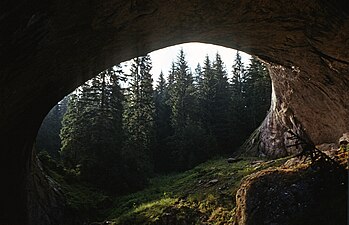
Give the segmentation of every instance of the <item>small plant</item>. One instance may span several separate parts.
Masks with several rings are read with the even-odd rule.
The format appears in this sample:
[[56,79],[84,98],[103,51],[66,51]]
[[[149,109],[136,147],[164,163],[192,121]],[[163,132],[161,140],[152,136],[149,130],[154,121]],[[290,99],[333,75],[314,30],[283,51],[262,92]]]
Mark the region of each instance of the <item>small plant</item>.
[[291,147],[296,146],[297,148],[301,146],[302,150],[299,154],[296,155],[296,157],[303,157],[307,158],[308,156],[311,160],[311,164],[315,164],[315,162],[319,162],[315,165],[323,167],[327,167],[335,169],[345,169],[335,160],[334,160],[324,153],[318,149],[316,147],[314,143],[308,138],[303,138],[299,135],[290,130],[288,130],[288,132],[291,136],[287,139],[295,141],[295,144],[289,145],[286,147]]

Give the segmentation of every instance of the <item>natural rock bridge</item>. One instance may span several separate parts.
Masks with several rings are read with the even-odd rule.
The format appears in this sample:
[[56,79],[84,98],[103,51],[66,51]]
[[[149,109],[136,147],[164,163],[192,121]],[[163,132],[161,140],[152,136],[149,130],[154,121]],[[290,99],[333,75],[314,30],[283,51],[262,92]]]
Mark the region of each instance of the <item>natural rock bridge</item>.
[[141,54],[172,45],[192,41],[216,44],[237,49],[257,56],[268,63],[273,83],[273,100],[271,111],[260,129],[260,142],[258,151],[273,157],[289,154],[285,148],[285,130],[291,129],[300,134],[306,134],[314,143],[334,142],[345,132],[349,131],[349,9],[347,0],[313,0],[309,1],[299,0],[256,0],[189,1],[179,0],[116,0],[90,1],[74,0],[50,1],[18,0],[14,1],[4,0],[0,5],[0,144],[1,183],[0,224],[27,224],[41,218],[35,218],[38,201],[28,194],[28,189],[34,186],[30,174],[32,158],[32,148],[35,137],[42,120],[51,107],[67,94],[97,73],[113,65]]

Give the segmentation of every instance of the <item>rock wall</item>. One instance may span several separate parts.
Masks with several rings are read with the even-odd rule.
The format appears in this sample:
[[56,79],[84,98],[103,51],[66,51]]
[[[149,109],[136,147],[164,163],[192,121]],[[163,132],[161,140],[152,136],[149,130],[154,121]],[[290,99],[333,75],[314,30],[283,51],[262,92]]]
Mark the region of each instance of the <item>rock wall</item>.
[[52,225],[61,224],[62,221],[64,221],[64,213],[66,206],[66,201],[59,184],[50,177],[45,174],[41,165],[41,163],[37,157],[34,150],[33,153],[33,159],[31,162],[31,167],[29,175],[27,179],[26,191],[28,194],[27,206],[28,212],[28,225],[35,225],[39,224]]
[[[317,144],[326,143],[336,143],[339,138],[349,130],[349,111],[348,100],[349,102],[349,71],[347,66],[340,74],[338,70],[334,75],[327,64],[319,62],[310,68],[304,67],[304,71],[299,67],[293,66],[289,68],[271,63],[267,63],[273,85],[271,107],[267,116],[261,125],[254,134],[240,149],[240,154],[259,156],[266,156],[274,158],[282,157],[299,152],[302,149],[294,147],[286,147],[295,143],[287,138],[291,137],[287,130],[290,130],[304,138]],[[309,57],[308,59],[316,58],[315,56]],[[323,71],[318,74],[318,70]]]

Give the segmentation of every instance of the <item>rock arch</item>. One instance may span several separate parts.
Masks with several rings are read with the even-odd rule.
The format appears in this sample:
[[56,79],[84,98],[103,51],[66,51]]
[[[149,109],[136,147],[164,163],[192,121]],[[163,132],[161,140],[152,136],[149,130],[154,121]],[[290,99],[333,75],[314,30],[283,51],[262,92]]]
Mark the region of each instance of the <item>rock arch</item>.
[[283,131],[290,128],[307,134],[315,143],[334,142],[344,132],[349,130],[349,38],[349,8],[346,0],[327,1],[323,0],[304,1],[238,0],[209,1],[159,0],[125,0],[83,1],[79,0],[48,1],[18,0],[1,2],[0,11],[0,139],[1,143],[0,160],[2,181],[0,211],[0,223],[11,224],[25,224],[28,220],[28,207],[27,186],[32,157],[31,152],[34,139],[41,122],[47,112],[58,100],[98,72],[117,63],[147,52],[183,42],[196,41],[221,45],[238,49],[257,56],[269,63],[274,87],[273,106],[268,117],[260,129],[260,151],[271,156],[279,156],[284,154],[285,137]]

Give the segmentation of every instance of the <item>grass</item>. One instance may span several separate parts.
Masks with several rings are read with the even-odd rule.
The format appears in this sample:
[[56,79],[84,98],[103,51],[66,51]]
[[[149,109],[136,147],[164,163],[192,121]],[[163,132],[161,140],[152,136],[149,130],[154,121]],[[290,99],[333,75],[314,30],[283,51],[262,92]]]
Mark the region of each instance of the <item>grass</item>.
[[[51,167],[46,169],[47,174],[59,183],[66,200],[67,209],[66,214],[67,224],[75,224],[90,223],[94,221],[103,221],[106,219],[115,225],[142,224],[157,225],[170,224],[186,225],[193,224],[208,224],[212,225],[233,224],[236,203],[235,202],[235,195],[243,179],[249,175],[267,168],[278,167],[291,157],[268,161],[264,159],[246,157],[240,161],[233,163],[227,163],[226,159],[221,158],[213,159],[199,165],[192,169],[185,172],[167,175],[158,176],[151,179],[148,187],[141,191],[119,197],[112,197],[76,179],[73,173],[64,170],[60,167],[51,163],[45,163]],[[296,176],[289,178],[288,183],[294,183],[303,176],[307,177],[310,170]],[[343,164],[347,165],[347,151],[336,157],[341,156],[344,160]]]
[[136,193],[120,197],[114,200],[114,206],[108,211],[108,219],[115,224],[226,224],[232,223],[235,205],[235,194],[240,184],[243,177],[260,170],[273,166],[277,166],[283,163],[287,159],[283,159],[268,161],[264,161],[254,158],[246,158],[241,161],[229,164],[225,159],[220,158],[208,161],[188,171],[181,173],[157,177],[152,179],[148,188]]
[[217,158],[201,164],[192,169],[185,172],[168,175],[162,175],[151,179],[147,188],[141,191],[127,195],[115,198],[108,195],[76,179],[74,175],[51,163],[46,163],[46,165],[52,165],[45,172],[60,184],[62,192],[65,196],[67,208],[66,213],[67,224],[76,224],[84,222],[102,221],[107,219],[115,225],[138,224],[151,224],[155,225],[166,224],[233,224],[235,205],[235,195],[243,178],[248,175],[266,168],[280,165],[287,160],[287,158],[275,160],[267,161],[256,158],[244,158],[240,161],[233,163],[227,163],[226,159],[221,158]]

